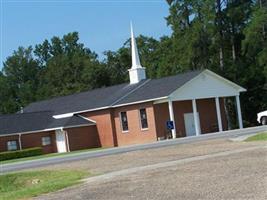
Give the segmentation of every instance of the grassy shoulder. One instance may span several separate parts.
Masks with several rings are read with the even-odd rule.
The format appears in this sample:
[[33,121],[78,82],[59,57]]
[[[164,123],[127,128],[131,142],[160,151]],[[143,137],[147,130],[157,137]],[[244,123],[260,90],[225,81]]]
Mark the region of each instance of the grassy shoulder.
[[267,141],[267,132],[262,132],[264,133],[260,133],[256,135],[250,137],[245,140],[245,141],[249,141],[247,142],[252,141]]
[[3,175],[0,175],[0,200],[7,200],[24,199],[37,196],[41,194],[52,192],[78,183],[83,178],[90,175],[83,171],[66,171],[62,170],[60,171],[38,171],[22,172]]
[[80,153],[86,152],[97,151],[104,149],[105,148],[94,148],[90,149],[80,150],[70,152],[62,153],[53,153],[47,154],[36,156],[27,157],[23,158],[14,159],[10,160],[0,161],[0,164],[7,164],[11,163],[27,161],[41,159],[45,158],[58,157],[64,156],[73,155]]

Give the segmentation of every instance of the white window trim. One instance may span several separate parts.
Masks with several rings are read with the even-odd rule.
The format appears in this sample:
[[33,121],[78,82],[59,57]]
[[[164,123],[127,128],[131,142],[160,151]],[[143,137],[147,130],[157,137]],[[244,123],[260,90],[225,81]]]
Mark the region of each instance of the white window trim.
[[[121,111],[123,112],[119,112],[119,115],[120,125],[122,133],[128,133],[129,131],[129,125],[128,120],[127,111]],[[123,130],[123,125],[121,113],[124,112],[126,113],[128,128],[128,130]]]
[[141,131],[145,131],[149,130],[149,126],[146,128],[142,128],[141,114],[141,111],[140,113],[141,109],[145,109],[146,113],[147,121],[147,126],[148,124],[148,119],[147,112],[147,108],[142,107],[138,110],[139,116],[139,124]]

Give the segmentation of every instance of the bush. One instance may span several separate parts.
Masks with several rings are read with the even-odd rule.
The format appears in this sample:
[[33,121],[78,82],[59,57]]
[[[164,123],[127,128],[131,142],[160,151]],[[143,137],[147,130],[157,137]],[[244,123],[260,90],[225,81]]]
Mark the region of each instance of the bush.
[[27,157],[41,155],[43,154],[42,149],[43,148],[37,147],[33,148],[31,148],[22,150],[14,151],[9,151],[0,153],[0,161],[8,160],[13,159]]

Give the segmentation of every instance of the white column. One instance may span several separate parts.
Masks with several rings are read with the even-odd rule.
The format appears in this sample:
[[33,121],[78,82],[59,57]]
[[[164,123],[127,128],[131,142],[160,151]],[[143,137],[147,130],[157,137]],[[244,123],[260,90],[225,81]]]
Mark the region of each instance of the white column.
[[66,142],[67,148],[67,152],[70,152],[69,141],[68,132],[67,131],[63,131],[65,132]]
[[21,138],[21,134],[19,134],[19,147],[21,151],[22,149]]
[[216,106],[216,111],[217,115],[218,127],[220,132],[223,131],[222,124],[221,114],[220,105],[219,98],[217,97],[215,98]]
[[198,119],[199,121],[197,111],[196,99],[193,99],[192,102],[193,111],[194,119],[195,129],[197,137],[198,136],[201,134],[200,131],[199,123]]
[[239,127],[241,130],[243,128],[243,124],[242,119],[241,109],[239,95],[235,96],[236,98],[236,104],[238,117]]
[[169,98],[168,102],[169,112],[170,120],[173,121],[174,129],[170,130],[172,131],[172,138],[176,138],[176,129],[174,117],[173,106],[172,102]]
[[56,135],[56,139],[57,151],[58,153],[67,152],[66,138],[65,135],[64,131],[61,127],[60,129],[55,130]]

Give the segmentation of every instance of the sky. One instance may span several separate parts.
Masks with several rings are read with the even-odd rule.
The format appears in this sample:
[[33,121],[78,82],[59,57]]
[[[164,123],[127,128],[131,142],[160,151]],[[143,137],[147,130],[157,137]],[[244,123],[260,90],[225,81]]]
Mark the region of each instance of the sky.
[[30,45],[34,46],[41,43],[46,39],[50,39],[54,36],[62,37],[64,34],[75,31],[79,32],[81,42],[99,55],[100,59],[104,59],[103,52],[107,50],[111,50],[115,51],[122,46],[125,41],[130,37],[130,20],[133,24],[134,30],[136,37],[140,34],[147,36],[151,36],[157,39],[164,35],[170,35],[171,29],[167,26],[165,18],[168,16],[168,5],[165,0],[97,0],[36,0],[1,0],[1,6],[0,14],[1,20],[1,38],[0,42],[1,52],[1,62],[0,69],[2,65],[2,62],[6,60],[6,57],[12,55],[12,52],[20,46],[26,47]]

